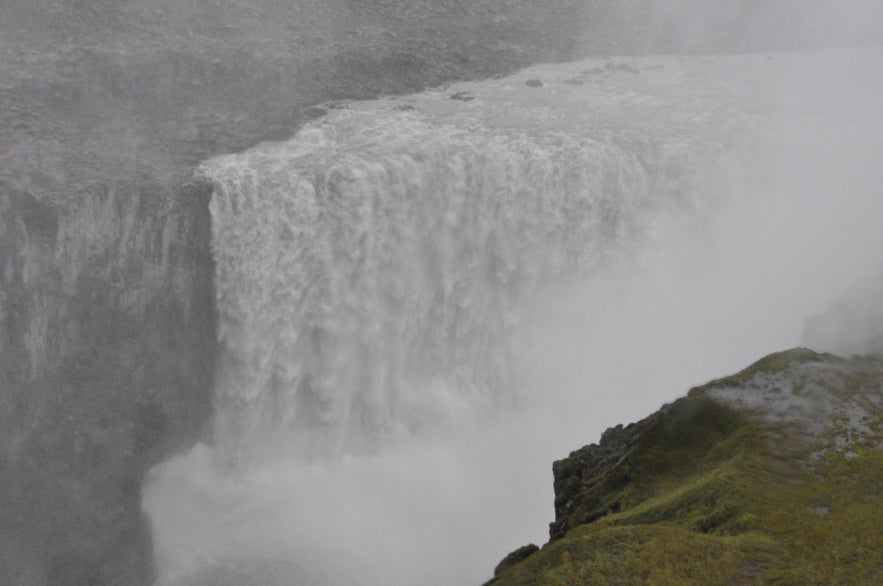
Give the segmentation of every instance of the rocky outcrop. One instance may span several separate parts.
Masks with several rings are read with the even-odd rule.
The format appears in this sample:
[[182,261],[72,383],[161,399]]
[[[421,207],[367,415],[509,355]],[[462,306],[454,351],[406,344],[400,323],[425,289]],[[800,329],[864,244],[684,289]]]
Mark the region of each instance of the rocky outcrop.
[[798,349],[771,355],[732,376],[709,382],[636,424],[607,429],[599,443],[581,448],[554,465],[556,519],[551,525],[550,542],[538,550],[522,548],[506,558],[489,584],[604,584],[609,583],[750,584],[787,582],[874,583],[880,580],[881,554],[873,544],[883,530],[879,506],[879,484],[883,463],[883,355],[845,358]]
[[[569,530],[619,512],[635,503],[635,494],[623,500],[620,493],[631,493],[638,477],[665,464],[666,461],[689,449],[692,457],[702,457],[714,443],[736,430],[739,418],[727,408],[713,401],[691,398],[666,405],[649,417],[625,427],[620,425],[605,431],[599,443],[586,446],[553,464],[556,520],[550,524],[550,539],[554,541],[565,536]],[[676,462],[679,468],[689,468],[691,462]]]
[[[589,508],[596,509],[589,515],[580,515],[578,511],[584,503],[584,494],[606,480],[606,489],[611,483],[611,473],[622,463],[659,414],[656,414],[637,423],[609,428],[603,433],[598,444],[591,444],[572,452],[567,458],[553,463],[553,483],[555,495],[555,520],[550,525],[550,539],[562,538],[571,527],[590,522],[612,512],[617,512],[621,506],[617,503],[610,504],[607,508],[595,506]],[[629,481],[624,475],[612,483]]]

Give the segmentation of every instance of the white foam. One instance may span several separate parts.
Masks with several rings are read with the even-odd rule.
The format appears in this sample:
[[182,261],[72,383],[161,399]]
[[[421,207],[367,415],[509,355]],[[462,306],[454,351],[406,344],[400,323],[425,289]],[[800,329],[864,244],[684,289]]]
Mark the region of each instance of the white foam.
[[[740,166],[740,151],[726,141],[739,141],[746,128],[719,100],[698,93],[684,78],[703,75],[684,67],[643,73],[649,82],[635,83],[635,74],[615,70],[604,91],[555,82],[588,68],[589,64],[543,70],[546,85],[533,89],[518,77],[395,100],[350,104],[302,130],[293,140],[210,161],[202,169],[216,187],[211,207],[224,366],[217,396],[217,440],[239,460],[251,461],[280,450],[310,457],[370,451],[415,433],[454,426],[492,407],[512,381],[508,339],[522,315],[521,305],[564,280],[573,281],[625,259],[666,226],[719,197],[721,165]],[[452,90],[474,101],[450,100]],[[408,103],[414,110],[396,110],[397,102]]]

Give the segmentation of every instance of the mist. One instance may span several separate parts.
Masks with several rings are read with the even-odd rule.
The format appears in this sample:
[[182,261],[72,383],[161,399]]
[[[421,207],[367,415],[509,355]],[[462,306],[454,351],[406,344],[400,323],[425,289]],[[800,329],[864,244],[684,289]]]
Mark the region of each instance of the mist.
[[330,2],[48,1],[0,4],[0,154],[0,419],[0,580],[24,584],[282,585],[479,584],[506,553],[529,542],[544,544],[554,515],[551,464],[617,424],[635,421],[707,380],[739,370],[769,352],[800,345],[841,354],[879,352],[883,346],[883,5],[872,0],[711,3],[692,0],[569,1],[541,7],[523,0]]
[[[764,354],[800,344],[807,317],[824,309],[854,283],[880,271],[879,251],[883,244],[880,152],[879,49],[732,57],[645,57],[632,61],[656,87],[652,96],[667,100],[663,84],[682,77],[688,94],[694,66],[709,84],[732,81],[694,112],[698,128],[741,129],[722,140],[722,155],[701,160],[703,171],[694,176],[689,165],[675,167],[679,204],[629,208],[639,219],[608,241],[594,242],[607,259],[587,271],[545,277],[514,309],[517,325],[493,342],[510,348],[503,388],[491,389],[491,408],[447,382],[423,415],[433,421],[376,444],[369,428],[356,433],[355,439],[376,446],[365,453],[357,447],[304,464],[300,447],[285,448],[275,433],[254,467],[230,474],[222,451],[203,446],[160,467],[146,487],[145,507],[154,524],[161,584],[283,584],[297,576],[298,584],[480,583],[507,552],[528,542],[545,543],[548,522],[553,518],[550,463],[585,443],[596,441],[607,426],[637,420],[694,386],[740,369]],[[589,61],[576,67],[536,66],[487,90],[482,82],[447,87],[442,97],[464,93],[482,102],[514,88],[525,79],[540,78],[552,89],[572,71],[589,70],[605,61]],[[431,93],[401,98],[419,111],[447,112],[447,103]],[[282,156],[271,146],[247,155],[242,165],[261,165]],[[305,135],[293,139],[294,161],[308,152]],[[617,125],[636,112],[628,106],[622,119],[614,108],[604,114]],[[368,184],[375,179],[365,169],[354,176]],[[350,106],[357,112],[382,107],[367,103]],[[276,423],[262,415],[261,434]],[[650,193],[661,186],[650,172]],[[392,131],[400,136],[412,131],[404,125]],[[275,175],[267,190],[287,180]],[[621,128],[645,128],[634,119]],[[524,103],[548,99],[525,94]],[[662,124],[662,141],[671,127]],[[408,388],[397,399],[407,402]]]

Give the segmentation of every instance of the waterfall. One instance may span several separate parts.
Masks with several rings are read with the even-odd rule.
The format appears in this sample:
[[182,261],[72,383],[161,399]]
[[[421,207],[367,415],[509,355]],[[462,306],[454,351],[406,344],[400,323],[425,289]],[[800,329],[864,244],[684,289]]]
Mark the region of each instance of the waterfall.
[[201,171],[216,185],[211,206],[223,359],[216,404],[218,443],[240,462],[285,452],[310,458],[371,451],[415,434],[454,427],[494,406],[513,385],[509,342],[524,307],[562,279],[573,281],[622,260],[661,221],[700,196],[685,189],[707,170],[718,145],[699,138],[671,146],[645,136],[593,135],[590,128],[569,131],[494,127],[477,122],[455,124],[412,111],[333,110],[326,118],[303,129],[292,140],[207,162]]
[[[830,296],[836,281],[857,273],[880,248],[878,170],[864,125],[880,121],[875,92],[855,92],[845,103],[831,98],[828,84],[845,83],[881,64],[881,51],[842,51],[816,55],[651,57],[537,66],[507,78],[458,84],[409,96],[325,105],[327,113],[289,139],[205,161],[199,174],[214,186],[211,211],[222,354],[215,399],[213,443],[159,465],[145,490],[145,507],[155,527],[160,584],[424,584],[479,583],[505,551],[541,535],[550,515],[549,463],[623,418],[635,419],[694,385],[794,342],[811,307]],[[819,232],[849,223],[853,240],[839,245],[819,245]]]

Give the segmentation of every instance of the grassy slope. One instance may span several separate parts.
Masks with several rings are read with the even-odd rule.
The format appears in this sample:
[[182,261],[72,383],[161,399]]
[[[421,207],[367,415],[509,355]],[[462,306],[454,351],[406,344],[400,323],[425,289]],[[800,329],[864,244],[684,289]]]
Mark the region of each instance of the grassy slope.
[[[718,584],[883,584],[883,405],[881,394],[883,358],[856,358],[849,361],[800,349],[770,356],[738,374],[694,390],[670,406],[638,440],[626,459],[590,488],[575,514],[591,520],[598,511],[619,511],[575,527],[522,562],[501,570],[494,585],[637,584],[705,585]],[[783,411],[794,416],[769,417],[762,407],[747,407],[721,398],[719,391],[800,395],[813,387],[815,400],[804,412],[792,405]],[[835,408],[828,412],[820,405],[843,404],[856,400],[864,406],[859,425]]]

